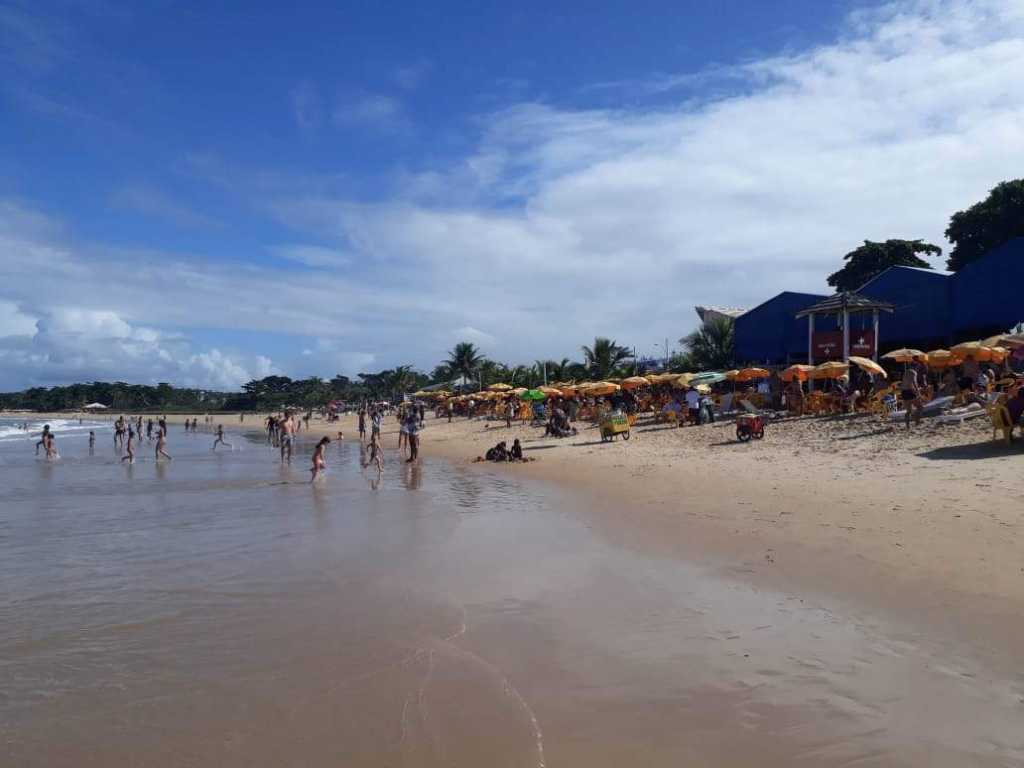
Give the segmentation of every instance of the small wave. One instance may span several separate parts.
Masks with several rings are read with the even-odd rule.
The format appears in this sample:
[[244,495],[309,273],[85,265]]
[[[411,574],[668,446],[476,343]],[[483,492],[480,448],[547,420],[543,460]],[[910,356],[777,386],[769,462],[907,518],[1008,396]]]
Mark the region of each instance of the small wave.
[[[58,439],[65,437],[86,436],[90,430],[98,432],[110,431],[113,427],[108,423],[84,421],[80,424],[77,419],[30,420],[4,419],[0,423],[0,442],[4,442],[20,440],[38,440],[39,434],[47,423]],[[27,424],[27,429],[22,428]]]

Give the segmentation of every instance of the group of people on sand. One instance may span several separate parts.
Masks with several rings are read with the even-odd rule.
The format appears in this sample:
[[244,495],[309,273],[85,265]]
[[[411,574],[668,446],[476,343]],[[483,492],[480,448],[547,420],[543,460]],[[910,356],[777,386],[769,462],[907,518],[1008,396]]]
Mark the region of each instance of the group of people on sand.
[[500,463],[509,462],[524,462],[533,461],[533,459],[524,457],[523,450],[519,439],[515,438],[511,447],[507,447],[507,441],[501,441],[493,447],[487,450],[486,454],[482,457],[478,456],[474,461],[479,462],[486,461]]

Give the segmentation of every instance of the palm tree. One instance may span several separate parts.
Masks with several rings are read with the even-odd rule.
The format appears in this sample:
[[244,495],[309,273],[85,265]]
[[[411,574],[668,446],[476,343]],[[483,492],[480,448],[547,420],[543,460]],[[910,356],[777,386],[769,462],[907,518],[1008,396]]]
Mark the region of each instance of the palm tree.
[[596,336],[593,347],[582,346],[582,349],[588,371],[595,379],[603,379],[611,376],[617,367],[632,357],[631,351],[625,347],[620,346],[614,340]]
[[449,356],[445,363],[454,375],[461,376],[468,380],[472,380],[476,372],[485,359],[471,342],[460,342],[449,352]]
[[735,362],[734,331],[734,321],[727,317],[715,317],[707,321],[698,329],[680,340],[681,344],[687,348],[691,364],[699,370],[722,370],[732,368]]

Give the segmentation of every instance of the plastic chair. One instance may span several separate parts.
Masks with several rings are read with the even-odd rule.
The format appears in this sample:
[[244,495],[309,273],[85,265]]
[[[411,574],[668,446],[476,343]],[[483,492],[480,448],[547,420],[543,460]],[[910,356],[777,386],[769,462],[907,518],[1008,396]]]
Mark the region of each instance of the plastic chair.
[[993,440],[997,440],[999,432],[1002,432],[1002,440],[1005,445],[1009,446],[1011,442],[1014,425],[1012,421],[1008,410],[1005,405],[999,404],[995,404],[989,407],[989,413],[993,428]]

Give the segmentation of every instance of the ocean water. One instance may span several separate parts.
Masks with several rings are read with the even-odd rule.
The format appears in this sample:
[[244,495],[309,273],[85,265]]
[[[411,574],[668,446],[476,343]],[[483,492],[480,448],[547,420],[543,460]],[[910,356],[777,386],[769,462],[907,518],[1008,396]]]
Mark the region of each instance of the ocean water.
[[[411,468],[389,452],[383,474],[362,470],[358,443],[331,444],[324,481],[308,484],[311,443],[301,441],[289,466],[263,440],[227,426],[233,449],[212,451],[213,435],[170,428],[171,462],[155,462],[151,443],[141,442],[134,465],[121,463],[107,423],[52,422],[61,459],[50,462],[34,454],[32,437],[0,421],[0,766],[360,766],[1011,765],[1024,763],[1021,679],[989,667],[985,659],[905,627],[847,612],[842,607],[723,578],[703,566],[621,548],[597,532],[580,500],[556,487],[526,481],[512,467],[491,470],[430,460]],[[96,447],[88,450],[88,429],[97,431]]]

